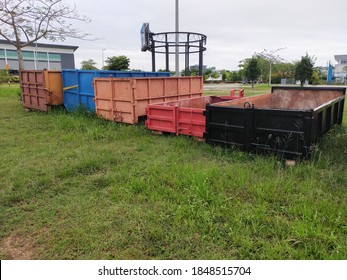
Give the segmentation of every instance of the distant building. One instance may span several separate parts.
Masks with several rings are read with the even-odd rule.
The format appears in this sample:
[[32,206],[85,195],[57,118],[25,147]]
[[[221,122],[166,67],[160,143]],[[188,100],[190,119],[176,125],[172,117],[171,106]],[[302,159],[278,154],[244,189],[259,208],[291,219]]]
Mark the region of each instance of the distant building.
[[216,78],[210,77],[205,80],[205,82],[212,82],[210,83],[217,82],[218,83],[223,81],[222,76],[221,74],[218,78]]
[[[207,67],[207,65],[203,65],[202,68],[202,72],[204,73],[208,70],[216,71],[216,67]],[[190,66],[190,70],[199,70],[199,65],[195,64],[197,65],[194,65]]]
[[[197,70],[198,72],[199,68],[199,65],[195,64],[197,65],[194,65],[190,66],[190,70]],[[207,67],[208,66],[204,65],[202,67],[202,72],[205,73],[207,69]]]
[[[34,43],[22,49],[23,53],[24,67],[29,70],[40,70],[44,69],[53,70],[70,69],[74,69],[75,67],[74,53],[78,47],[76,46],[60,45],[54,44]],[[13,71],[18,71],[19,69],[17,52],[15,47],[7,41],[0,39],[0,69],[6,69],[6,65],[8,65],[9,69]]]
[[335,55],[334,57],[335,59],[338,63],[339,64],[335,65],[335,72],[346,72],[347,74],[347,71],[342,69],[347,66],[347,55]]
[[347,70],[344,69],[345,66],[347,69],[347,55],[336,55],[334,56],[335,60],[339,63],[336,65],[335,66],[335,70],[333,74],[333,75],[335,78],[335,82],[339,83],[343,83],[346,81],[347,75]]

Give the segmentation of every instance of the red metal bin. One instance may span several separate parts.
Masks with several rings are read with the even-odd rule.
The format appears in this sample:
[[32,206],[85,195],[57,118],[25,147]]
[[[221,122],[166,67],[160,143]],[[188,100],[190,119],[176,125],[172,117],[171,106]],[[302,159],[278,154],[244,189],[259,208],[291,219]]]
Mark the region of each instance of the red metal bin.
[[146,123],[146,127],[151,130],[174,133],[178,135],[187,135],[202,138],[205,131],[205,117],[203,113],[207,104],[211,104],[239,98],[240,96],[231,95],[233,96],[206,96],[175,101],[153,104],[147,105],[146,110],[147,118]]

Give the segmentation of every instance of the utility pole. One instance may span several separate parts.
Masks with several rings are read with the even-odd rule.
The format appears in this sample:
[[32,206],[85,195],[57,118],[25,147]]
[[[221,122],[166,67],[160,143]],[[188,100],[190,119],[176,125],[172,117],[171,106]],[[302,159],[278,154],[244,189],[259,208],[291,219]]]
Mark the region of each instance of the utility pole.
[[104,51],[107,49],[102,49],[102,70],[104,67]]
[[176,35],[175,40],[176,47],[175,52],[175,75],[178,76],[180,75],[179,70],[179,33],[178,35],[179,29],[179,0],[176,0],[175,7],[175,33],[176,31],[175,37]]
[[[38,68],[37,63],[38,65],[37,54],[37,40],[36,38],[35,42],[34,60],[34,67],[36,71]],[[39,18],[35,18],[34,22],[35,36],[36,37],[37,37],[37,31],[36,20]]]

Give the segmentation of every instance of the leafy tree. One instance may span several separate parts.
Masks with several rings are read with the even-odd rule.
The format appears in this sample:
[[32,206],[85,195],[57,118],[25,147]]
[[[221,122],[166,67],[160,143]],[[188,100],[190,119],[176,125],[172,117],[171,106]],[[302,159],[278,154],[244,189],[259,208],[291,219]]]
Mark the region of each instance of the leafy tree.
[[187,72],[185,69],[180,72],[181,76],[198,76],[199,72],[199,70],[194,68],[189,69]]
[[204,74],[206,77],[210,77],[212,73],[212,69],[209,68],[205,70],[207,71],[204,72]]
[[283,61],[283,60],[280,56],[276,55],[275,54],[275,53],[284,49],[286,48],[280,48],[275,50],[269,51],[265,49],[260,53],[258,54],[257,55],[258,58],[261,58],[266,61],[266,64],[268,64],[268,70],[269,74],[268,75],[269,81],[269,85],[271,85],[272,71],[272,69],[273,65],[279,63]]
[[119,56],[108,57],[106,61],[106,66],[103,68],[106,70],[129,70],[130,59],[127,57],[123,55]]
[[4,70],[0,70],[0,83],[4,83],[9,81],[10,79],[11,81],[11,77],[9,73],[7,72],[9,71]]
[[[259,77],[261,80],[265,80],[268,79],[269,65],[268,61],[264,58],[259,55],[260,54],[255,54],[254,58],[256,58],[258,65],[260,69],[260,73]],[[242,77],[245,77],[245,75],[244,71],[248,66],[252,58],[246,58],[239,62],[239,66],[241,69],[241,73],[240,73]]]
[[[280,72],[293,72],[294,74],[295,68],[296,65],[294,63],[290,63],[286,62],[288,63],[278,63],[273,65],[273,73]],[[293,77],[294,79],[294,76]]]
[[98,68],[94,65],[98,64],[92,59],[88,59],[90,60],[85,60],[81,62],[81,70],[98,70]]
[[305,82],[305,80],[311,80],[311,79],[313,72],[313,67],[315,62],[315,58],[314,57],[310,57],[306,52],[306,55],[302,57],[300,61],[297,64],[295,68],[295,79],[300,80],[301,87],[302,86],[303,86]]
[[278,84],[280,83],[282,78],[289,79],[293,79],[294,81],[294,70],[293,72],[287,71],[277,71],[272,74],[272,84]]
[[233,82],[237,82],[242,81],[243,71],[244,70],[240,71],[242,70],[238,71],[235,71],[231,72],[231,76],[230,81]]
[[310,81],[312,85],[313,83],[313,85],[317,85],[319,84],[321,80],[320,75],[320,73],[318,69],[313,69],[313,70]]
[[252,84],[252,89],[254,86],[254,81],[256,81],[259,77],[261,73],[261,71],[257,61],[256,57],[252,57],[249,61],[249,62],[246,68],[245,69],[245,76],[249,82],[250,80]]
[[222,80],[225,81],[231,81],[232,73],[228,70],[223,69],[223,70],[220,71],[220,72],[222,75]]
[[280,83],[282,78],[290,79],[294,79],[295,64],[293,63],[279,63],[273,65],[271,80],[273,84],[278,84]]
[[18,56],[19,70],[24,69],[22,50],[25,47],[37,41],[42,38],[54,41],[58,40],[63,41],[68,37],[84,39],[90,34],[83,33],[78,29],[74,28],[69,20],[75,20],[85,22],[90,22],[89,18],[83,15],[78,14],[76,7],[65,4],[63,0],[1,0],[0,5],[0,37],[4,38],[16,48]]

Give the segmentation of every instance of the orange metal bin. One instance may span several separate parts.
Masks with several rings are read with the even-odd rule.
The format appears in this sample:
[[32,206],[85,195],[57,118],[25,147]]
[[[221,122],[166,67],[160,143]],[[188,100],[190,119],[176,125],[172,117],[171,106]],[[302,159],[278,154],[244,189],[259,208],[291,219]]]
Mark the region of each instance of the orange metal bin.
[[22,92],[22,102],[24,107],[29,109],[33,109],[41,111],[49,111],[52,105],[59,105],[63,104],[63,95],[62,80],[61,71],[37,70],[22,70],[20,73],[20,84]]
[[202,77],[155,77],[145,78],[94,78],[94,84],[96,111],[97,115],[112,121],[134,124],[138,124],[138,118],[146,115],[146,107],[148,104],[172,101],[202,96],[203,82]]

